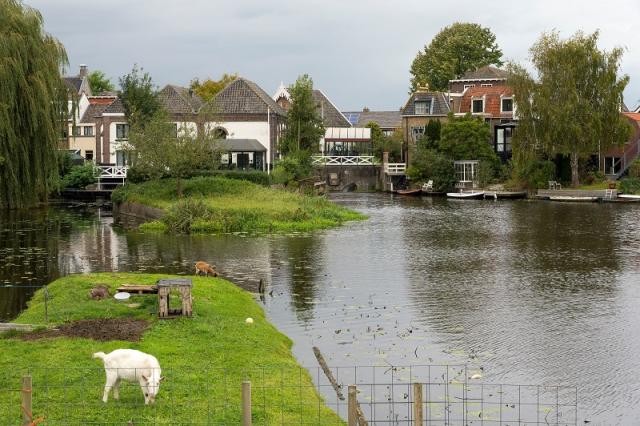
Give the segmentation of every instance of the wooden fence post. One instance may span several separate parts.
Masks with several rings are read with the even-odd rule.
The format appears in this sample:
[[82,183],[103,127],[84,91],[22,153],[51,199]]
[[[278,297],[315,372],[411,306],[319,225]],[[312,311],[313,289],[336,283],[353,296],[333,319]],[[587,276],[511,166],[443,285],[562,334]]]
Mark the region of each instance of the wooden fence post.
[[415,426],[422,426],[424,418],[423,401],[423,385],[420,383],[414,383],[413,386],[413,417]]
[[357,389],[355,385],[348,385],[348,426],[357,426],[358,422],[357,407]]
[[244,381],[242,384],[242,426],[252,426],[252,415],[251,392],[251,381]]
[[31,425],[33,420],[32,409],[32,377],[29,375],[22,377],[22,390],[21,390],[23,419],[22,425],[27,426]]

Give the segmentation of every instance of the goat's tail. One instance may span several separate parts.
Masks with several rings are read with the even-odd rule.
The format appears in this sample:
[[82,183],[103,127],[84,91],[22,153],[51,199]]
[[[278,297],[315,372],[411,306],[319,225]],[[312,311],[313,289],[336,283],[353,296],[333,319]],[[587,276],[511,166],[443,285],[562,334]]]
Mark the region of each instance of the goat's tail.
[[100,359],[104,360],[104,359],[106,355],[104,352],[98,352],[93,354],[93,358]]

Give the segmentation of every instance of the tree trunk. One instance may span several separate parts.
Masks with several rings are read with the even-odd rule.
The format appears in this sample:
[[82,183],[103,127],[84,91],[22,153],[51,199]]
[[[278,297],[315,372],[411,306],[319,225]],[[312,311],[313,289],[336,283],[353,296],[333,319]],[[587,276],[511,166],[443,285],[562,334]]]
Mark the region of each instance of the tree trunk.
[[570,159],[571,169],[571,184],[573,188],[577,188],[579,185],[579,157],[577,152],[573,152],[571,155]]
[[182,198],[183,196],[182,179],[180,178],[176,178],[176,186],[177,194],[178,198]]

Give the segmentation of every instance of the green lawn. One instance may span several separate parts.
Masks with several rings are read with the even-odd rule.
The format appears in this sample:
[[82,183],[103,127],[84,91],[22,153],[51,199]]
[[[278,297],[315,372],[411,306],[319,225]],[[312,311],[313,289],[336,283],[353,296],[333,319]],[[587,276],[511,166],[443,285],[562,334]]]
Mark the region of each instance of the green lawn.
[[175,179],[170,179],[127,185],[114,193],[112,199],[116,202],[125,201],[138,203],[163,209],[166,213],[162,220],[144,224],[140,229],[147,230],[198,233],[252,232],[283,232],[310,231],[338,226],[346,221],[366,219],[363,215],[335,204],[323,197],[313,197],[279,189],[273,189],[246,181],[216,177],[198,177],[183,181],[183,200],[178,199]]
[[[250,294],[222,279],[193,277],[193,318],[158,320],[155,314],[155,296],[133,296],[129,302],[140,303],[139,307],[130,307],[113,299],[94,301],[88,295],[90,289],[97,284],[106,284],[112,291],[121,284],[153,284],[164,275],[103,273],[86,275],[74,275],[57,280],[49,285],[50,300],[48,306],[50,322],[56,324],[80,319],[103,318],[134,318],[150,320],[151,326],[139,342],[117,341],[101,342],[88,339],[60,337],[26,342],[13,334],[5,334],[0,340],[0,424],[17,424],[20,417],[20,377],[28,371],[33,377],[34,417],[45,417],[44,425],[85,425],[96,423],[124,424],[131,419],[136,424],[240,424],[241,413],[240,406],[241,384],[243,380],[252,380],[254,424],[298,424],[304,422],[319,424],[344,424],[318,396],[307,371],[299,366],[291,353],[291,341],[267,322],[263,311]],[[146,406],[138,384],[123,385],[119,402],[112,399],[105,405],[101,401],[104,373],[100,360],[92,359],[92,353],[99,351],[109,352],[118,348],[133,348],[152,354],[159,359],[165,378],[154,406]],[[40,290],[15,322],[37,324],[44,324],[44,293]],[[244,323],[248,316],[255,320],[251,325]]]

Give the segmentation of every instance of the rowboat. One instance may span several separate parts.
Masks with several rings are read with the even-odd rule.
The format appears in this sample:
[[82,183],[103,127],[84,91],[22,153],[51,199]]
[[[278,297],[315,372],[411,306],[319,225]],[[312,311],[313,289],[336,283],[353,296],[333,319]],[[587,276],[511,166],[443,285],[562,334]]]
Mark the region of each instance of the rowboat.
[[594,202],[598,201],[598,197],[580,196],[552,196],[548,198],[551,201],[574,202]]
[[421,195],[422,191],[423,190],[419,188],[417,189],[409,189],[397,190],[397,192],[396,193],[400,195],[411,196],[417,196]]
[[458,192],[446,193],[447,197],[457,199],[480,199],[484,198],[484,193],[483,191],[477,192],[470,191],[466,192]]
[[621,194],[617,195],[617,199],[618,198],[631,201],[640,201],[640,195],[626,194]]

